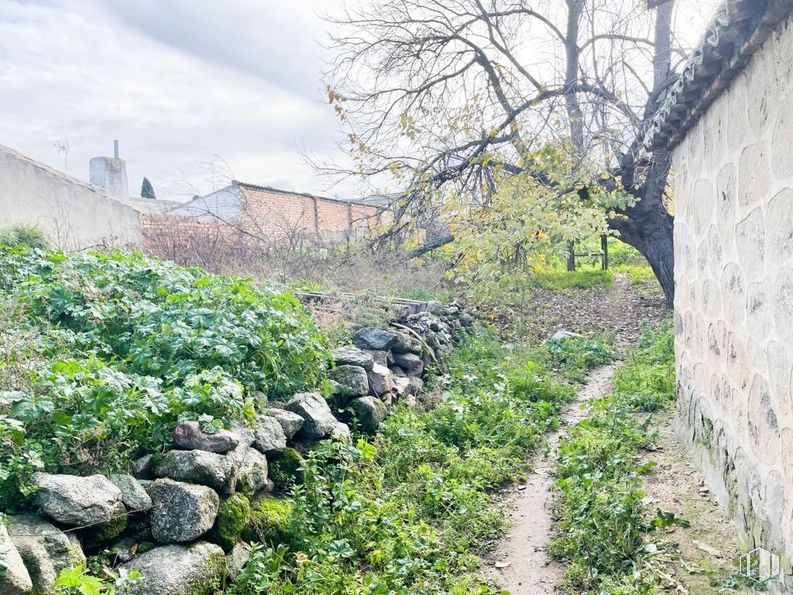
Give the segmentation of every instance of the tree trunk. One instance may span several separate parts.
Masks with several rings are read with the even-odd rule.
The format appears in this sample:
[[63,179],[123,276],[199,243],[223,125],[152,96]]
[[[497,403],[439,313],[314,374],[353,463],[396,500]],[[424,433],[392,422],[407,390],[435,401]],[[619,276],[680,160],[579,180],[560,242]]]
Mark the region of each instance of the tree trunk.
[[610,221],[610,228],[618,232],[620,240],[634,247],[646,258],[663,290],[667,307],[671,309],[674,304],[675,285],[674,280],[674,250],[673,233],[674,219],[672,215],[667,212],[663,205],[652,210],[644,209],[636,213],[630,213],[627,218],[615,218]]
[[[632,148],[622,157],[622,185],[639,200],[635,205],[626,209],[610,222],[610,228],[620,232],[620,239],[636,248],[648,261],[664,292],[667,308],[673,308],[675,291],[674,274],[674,241],[673,237],[674,219],[662,202],[671,164],[671,155],[665,151],[657,151],[650,157],[644,182],[637,188],[635,156],[640,146],[641,132]],[[671,60],[671,19],[675,2],[671,0],[658,7],[655,25],[653,66],[654,84],[645,107],[645,116],[651,115],[655,109],[659,95],[669,76]]]
[[652,223],[650,228],[644,228],[650,232],[650,238],[647,242],[645,249],[642,253],[650,264],[664,292],[667,309],[672,309],[674,305],[675,286],[674,275],[673,217],[667,213],[663,213],[659,219],[657,227]]
[[[636,248],[647,260],[654,272],[664,292],[667,308],[673,308],[675,291],[674,274],[674,218],[669,212],[663,202],[671,160],[668,152],[658,151],[653,155],[643,185],[629,190],[638,200],[634,205],[625,209],[609,222],[609,227],[619,233],[619,239]],[[632,174],[622,179],[634,179]]]

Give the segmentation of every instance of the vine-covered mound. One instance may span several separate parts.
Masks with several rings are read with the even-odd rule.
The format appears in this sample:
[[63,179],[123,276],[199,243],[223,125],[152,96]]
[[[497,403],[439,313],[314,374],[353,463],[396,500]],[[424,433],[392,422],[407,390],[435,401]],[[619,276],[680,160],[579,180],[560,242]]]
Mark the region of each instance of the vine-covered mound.
[[260,286],[248,280],[213,275],[136,254],[88,252],[79,255],[0,246],[0,353],[0,509],[18,508],[30,490],[30,475],[37,470],[84,474],[92,470],[126,470],[136,454],[161,450],[171,440],[171,432],[178,421],[198,420],[204,428],[225,426],[232,420],[252,420],[256,413],[256,396],[286,397],[301,389],[316,387],[330,358],[324,340],[307,313],[293,296]]

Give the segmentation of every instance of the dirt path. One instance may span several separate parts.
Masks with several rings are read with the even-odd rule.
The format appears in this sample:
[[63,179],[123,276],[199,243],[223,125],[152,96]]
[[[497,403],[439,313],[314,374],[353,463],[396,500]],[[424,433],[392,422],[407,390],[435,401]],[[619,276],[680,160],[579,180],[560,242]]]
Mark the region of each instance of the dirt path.
[[636,342],[640,336],[642,325],[646,323],[655,324],[670,316],[670,311],[664,308],[663,296],[657,283],[633,284],[627,275],[615,273],[612,287],[607,290],[602,288],[561,291],[541,289],[535,291],[525,307],[524,316],[528,332],[539,340],[544,340],[555,330],[564,329],[579,332],[616,332],[618,347],[624,347]]
[[567,407],[562,416],[561,429],[548,434],[546,452],[536,455],[533,464],[533,471],[526,483],[517,485],[508,492],[504,504],[504,511],[511,523],[511,528],[490,557],[487,573],[492,580],[512,595],[537,595],[555,592],[553,587],[563,579],[564,567],[550,558],[547,549],[552,536],[551,506],[553,483],[553,466],[559,442],[566,430],[586,416],[584,405],[587,400],[607,394],[611,389],[611,378],[617,366],[613,364],[594,370],[578,394],[576,401]]

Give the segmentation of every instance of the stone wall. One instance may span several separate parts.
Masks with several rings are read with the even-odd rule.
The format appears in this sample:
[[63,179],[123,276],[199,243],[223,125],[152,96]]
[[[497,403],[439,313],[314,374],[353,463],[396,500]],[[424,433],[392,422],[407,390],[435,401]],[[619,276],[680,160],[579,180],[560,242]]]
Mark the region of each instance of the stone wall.
[[676,198],[675,249],[677,288],[675,306],[679,428],[705,473],[710,487],[736,520],[747,547],[762,547],[786,556],[788,568],[793,557],[793,404],[791,388],[793,356],[793,113],[793,25],[783,22],[724,93],[710,107],[674,152]]
[[137,211],[129,205],[118,202],[109,196],[102,190],[33,160],[11,149],[0,145],[0,228],[21,225],[39,227],[57,247],[72,250],[100,244],[125,245],[137,245],[141,238]]

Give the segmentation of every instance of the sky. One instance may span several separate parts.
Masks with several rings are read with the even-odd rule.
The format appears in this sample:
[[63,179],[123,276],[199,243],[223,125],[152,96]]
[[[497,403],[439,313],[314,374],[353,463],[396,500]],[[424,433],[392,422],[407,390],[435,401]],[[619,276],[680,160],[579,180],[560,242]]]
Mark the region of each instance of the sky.
[[[321,75],[328,57],[321,45],[328,28],[319,15],[344,0],[0,0],[0,143],[82,179],[88,178],[88,161],[93,156],[112,155],[114,139],[118,139],[127,164],[130,194],[137,196],[143,176],[150,178],[159,197],[182,200],[223,186],[231,179],[332,196],[349,197],[357,191],[350,183],[339,184],[314,172],[304,155],[321,162],[339,158],[342,129],[332,109],[327,103]],[[705,21],[701,0],[679,0],[677,15],[678,33],[694,43]]]

